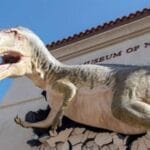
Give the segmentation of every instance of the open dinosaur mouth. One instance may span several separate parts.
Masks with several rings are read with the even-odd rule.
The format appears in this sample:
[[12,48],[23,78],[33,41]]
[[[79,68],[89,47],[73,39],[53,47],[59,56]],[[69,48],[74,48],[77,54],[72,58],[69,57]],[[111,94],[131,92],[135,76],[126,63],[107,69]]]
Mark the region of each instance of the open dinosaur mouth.
[[21,59],[21,54],[16,52],[10,51],[9,52],[5,52],[1,54],[0,55],[0,65],[9,64],[11,64],[19,62]]

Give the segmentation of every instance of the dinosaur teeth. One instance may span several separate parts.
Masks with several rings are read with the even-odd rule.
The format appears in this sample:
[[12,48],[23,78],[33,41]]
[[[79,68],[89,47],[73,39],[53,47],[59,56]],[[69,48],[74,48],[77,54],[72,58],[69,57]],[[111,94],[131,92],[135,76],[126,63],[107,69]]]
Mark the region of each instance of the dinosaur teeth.
[[0,55],[0,64],[4,63],[3,62],[3,59]]
[[0,54],[0,65],[4,63],[3,62],[4,54]]

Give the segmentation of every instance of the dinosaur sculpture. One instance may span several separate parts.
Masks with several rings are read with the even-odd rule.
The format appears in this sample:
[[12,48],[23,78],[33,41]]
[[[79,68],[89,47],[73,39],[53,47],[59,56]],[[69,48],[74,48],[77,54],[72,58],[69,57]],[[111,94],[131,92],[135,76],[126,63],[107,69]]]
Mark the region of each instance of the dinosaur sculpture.
[[31,127],[46,128],[51,126],[54,131],[59,124],[60,126],[63,115],[64,115],[77,122],[96,127],[103,128],[126,134],[132,134],[143,133],[150,130],[150,66],[135,66],[99,65],[66,65],[61,63],[52,56],[43,43],[32,31],[22,27],[0,30],[0,54],[2,59],[0,67],[0,78],[1,80],[7,77],[26,76],[32,80],[36,86],[46,90],[48,93],[48,103],[51,107],[51,111],[46,119],[42,121],[34,123],[31,123],[24,121],[17,116],[14,121],[23,127],[27,128]]

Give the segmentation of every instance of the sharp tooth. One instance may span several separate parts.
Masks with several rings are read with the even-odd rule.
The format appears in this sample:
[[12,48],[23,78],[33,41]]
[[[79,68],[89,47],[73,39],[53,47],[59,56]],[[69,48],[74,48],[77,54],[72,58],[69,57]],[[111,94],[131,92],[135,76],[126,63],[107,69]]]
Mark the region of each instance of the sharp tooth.
[[1,56],[0,58],[0,64],[4,63],[3,62],[3,60]]

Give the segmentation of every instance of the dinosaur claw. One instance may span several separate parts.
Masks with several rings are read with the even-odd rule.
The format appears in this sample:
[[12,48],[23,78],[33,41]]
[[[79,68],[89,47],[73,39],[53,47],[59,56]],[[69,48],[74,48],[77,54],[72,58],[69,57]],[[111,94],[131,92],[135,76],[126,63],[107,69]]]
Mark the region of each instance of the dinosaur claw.
[[18,114],[14,119],[14,120],[16,124],[20,124],[21,122],[20,117],[19,119]]
[[51,131],[54,132],[57,130],[57,124],[53,124],[51,127]]
[[53,129],[49,131],[49,133],[51,137],[55,137],[57,135],[57,131]]
[[27,127],[26,122],[22,121],[20,117],[17,115],[14,119],[15,123],[25,128],[28,128],[28,125]]

